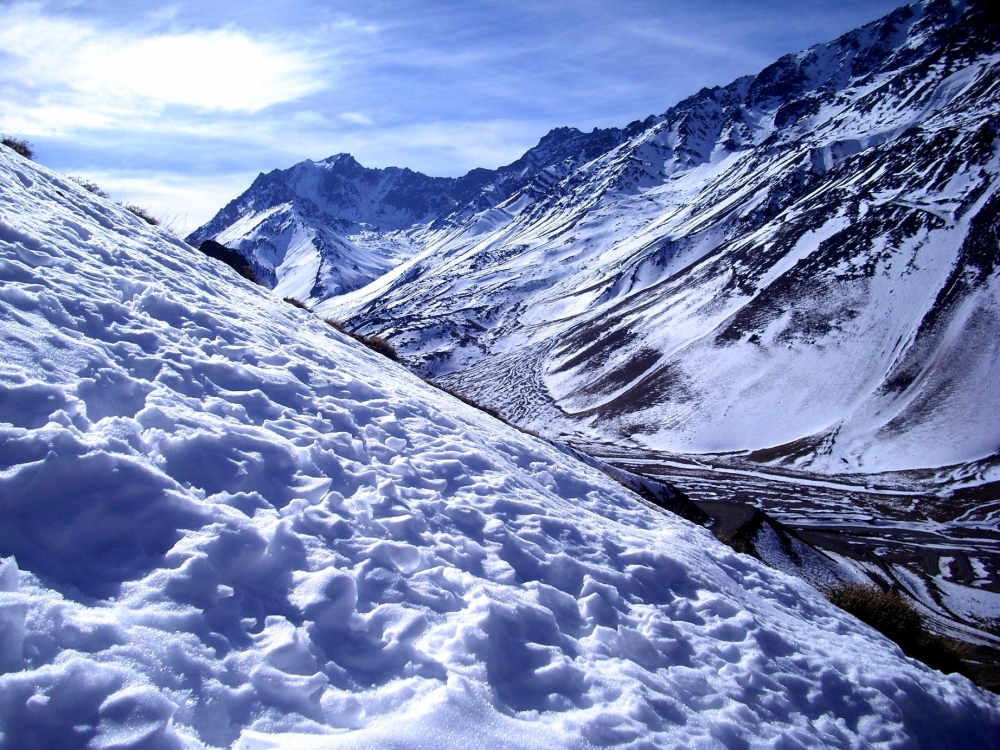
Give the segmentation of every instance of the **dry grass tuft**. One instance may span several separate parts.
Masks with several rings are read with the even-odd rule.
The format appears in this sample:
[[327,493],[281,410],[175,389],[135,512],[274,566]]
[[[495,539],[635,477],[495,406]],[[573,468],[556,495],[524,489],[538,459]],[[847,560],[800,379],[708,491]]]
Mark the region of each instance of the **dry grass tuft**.
[[155,226],[160,225],[160,220],[151,214],[148,209],[132,204],[124,204],[123,202],[122,207],[148,224]]
[[925,628],[924,618],[906,596],[894,590],[884,591],[877,586],[851,582],[836,585],[826,593],[830,601],[877,630],[895,642],[905,654],[945,673],[958,672],[972,677],[973,672],[970,668],[971,645],[957,640],[929,633]]
[[94,182],[82,177],[70,176],[69,179],[75,182],[90,193],[106,199],[109,198],[109,194],[103,190]]
[[0,143],[14,151],[25,158],[30,160],[34,160],[34,149],[27,140],[15,138],[11,136],[1,136]]
[[393,361],[399,362],[400,358],[398,353],[394,346],[385,338],[376,334],[363,334],[350,331],[343,323],[332,318],[326,318],[326,323],[340,332],[360,342],[373,351],[382,355]]
[[311,308],[303,302],[293,297],[284,297],[283,301],[297,308],[311,312]]
[[906,643],[915,643],[923,631],[923,618],[913,606],[909,599],[895,591],[884,591],[877,586],[851,582],[846,582],[834,586],[827,595],[830,601],[898,643],[902,647]]

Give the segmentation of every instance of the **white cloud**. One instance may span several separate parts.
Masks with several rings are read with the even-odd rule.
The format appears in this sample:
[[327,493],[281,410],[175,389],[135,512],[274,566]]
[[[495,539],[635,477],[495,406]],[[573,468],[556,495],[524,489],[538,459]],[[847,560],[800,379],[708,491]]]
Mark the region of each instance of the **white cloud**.
[[352,124],[363,125],[373,125],[374,123],[372,119],[360,112],[345,112],[340,115],[341,119]]
[[[107,45],[96,45],[87,50],[89,59],[74,83],[83,90],[109,90],[129,96],[140,96],[157,102],[231,111],[255,112],[274,104],[297,99],[319,89],[322,85],[312,77],[311,64],[300,54],[266,41],[252,39],[239,30],[200,31],[179,35],[162,35],[111,48]],[[97,87],[89,84],[94,80],[101,81]]]
[[144,34],[134,31],[104,29],[95,25],[42,14],[37,6],[18,5],[0,10],[0,83],[14,95],[5,96],[4,116],[11,114],[30,121],[33,108],[45,110],[46,118],[73,127],[121,126],[133,118],[142,119],[172,106],[201,111],[255,113],[270,106],[299,99],[324,87],[323,57],[308,48],[275,38],[251,35],[237,28]]
[[325,25],[327,29],[353,31],[369,35],[377,34],[384,30],[382,25],[374,23],[361,21],[357,18],[345,15],[340,15],[333,21]]

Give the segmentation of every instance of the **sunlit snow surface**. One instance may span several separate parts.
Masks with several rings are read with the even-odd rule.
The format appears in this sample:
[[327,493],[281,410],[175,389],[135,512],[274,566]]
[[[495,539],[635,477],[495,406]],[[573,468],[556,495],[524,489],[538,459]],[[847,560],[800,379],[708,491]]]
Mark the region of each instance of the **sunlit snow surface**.
[[67,181],[0,148],[0,748],[352,747],[986,747],[1000,742],[1000,699],[902,657],[890,643],[829,605],[811,588],[715,543],[705,530],[650,508],[589,467],[446,396],[340,335],[316,317],[275,300],[222,266]]

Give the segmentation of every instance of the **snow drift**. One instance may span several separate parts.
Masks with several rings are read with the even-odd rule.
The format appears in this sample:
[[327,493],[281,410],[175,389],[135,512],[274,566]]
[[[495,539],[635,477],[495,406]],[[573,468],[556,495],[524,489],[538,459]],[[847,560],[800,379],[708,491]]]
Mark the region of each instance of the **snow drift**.
[[1000,743],[1000,699],[904,657],[891,643],[830,605],[812,588],[716,543],[703,528],[656,510],[590,467],[447,396],[341,335],[307,312],[283,304],[222,265],[63,178],[0,148],[0,739],[2,748],[417,747],[984,747]]

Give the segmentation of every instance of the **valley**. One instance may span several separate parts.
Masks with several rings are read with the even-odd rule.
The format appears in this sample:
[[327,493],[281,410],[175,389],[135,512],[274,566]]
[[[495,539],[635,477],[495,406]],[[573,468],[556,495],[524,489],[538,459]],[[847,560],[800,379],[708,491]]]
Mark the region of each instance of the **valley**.
[[585,447],[610,464],[674,484],[714,518],[725,518],[734,512],[732,504],[748,505],[762,510],[836,562],[886,586],[899,586],[916,599],[939,631],[963,640],[1000,647],[1000,530],[996,521],[1000,490],[996,483],[961,483],[934,485],[925,477],[904,474],[832,477],[776,470],[733,459],[715,461],[705,456],[655,456],[634,451],[609,449],[605,444]]

